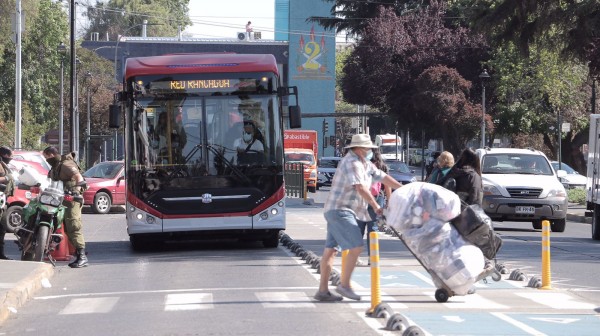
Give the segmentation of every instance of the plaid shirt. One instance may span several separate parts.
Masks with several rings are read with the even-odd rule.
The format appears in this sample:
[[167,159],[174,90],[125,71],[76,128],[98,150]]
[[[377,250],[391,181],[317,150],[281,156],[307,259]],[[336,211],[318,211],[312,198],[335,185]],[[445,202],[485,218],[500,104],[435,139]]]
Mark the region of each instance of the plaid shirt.
[[367,210],[368,206],[367,202],[356,190],[354,186],[358,184],[363,184],[368,190],[372,183],[380,181],[387,175],[370,162],[364,162],[350,149],[347,154],[340,160],[333,179],[329,195],[325,203],[324,210],[348,210],[354,213],[358,220],[367,221],[371,220]]

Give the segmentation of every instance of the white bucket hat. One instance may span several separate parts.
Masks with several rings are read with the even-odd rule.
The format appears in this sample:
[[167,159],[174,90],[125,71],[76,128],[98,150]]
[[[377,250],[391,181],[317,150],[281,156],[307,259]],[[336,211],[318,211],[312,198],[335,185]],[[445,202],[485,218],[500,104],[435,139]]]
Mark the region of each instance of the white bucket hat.
[[374,145],[373,144],[368,134],[357,134],[352,136],[352,138],[351,143],[343,148],[347,149],[355,147],[372,148],[378,148],[378,146]]

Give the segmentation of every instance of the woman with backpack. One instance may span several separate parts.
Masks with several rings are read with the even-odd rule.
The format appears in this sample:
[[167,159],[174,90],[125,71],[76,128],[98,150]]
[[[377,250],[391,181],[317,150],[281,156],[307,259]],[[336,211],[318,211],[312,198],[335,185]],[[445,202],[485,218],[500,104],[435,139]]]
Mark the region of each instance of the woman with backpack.
[[456,184],[453,190],[466,205],[477,204],[481,205],[483,200],[483,191],[481,173],[481,167],[479,158],[475,152],[470,149],[466,148],[462,152],[457,162],[447,175],[445,180],[442,185],[451,178],[455,179]]

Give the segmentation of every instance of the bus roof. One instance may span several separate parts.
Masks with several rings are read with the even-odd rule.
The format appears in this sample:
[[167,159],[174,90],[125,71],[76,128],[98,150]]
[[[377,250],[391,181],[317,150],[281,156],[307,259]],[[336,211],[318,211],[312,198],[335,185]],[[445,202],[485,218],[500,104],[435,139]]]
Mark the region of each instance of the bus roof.
[[159,56],[139,57],[127,59],[126,64],[125,78],[129,78],[133,76],[175,74],[198,73],[216,73],[239,72],[267,72],[278,73],[276,61],[274,56],[270,54],[246,54],[224,53],[188,53],[184,54],[170,54]]

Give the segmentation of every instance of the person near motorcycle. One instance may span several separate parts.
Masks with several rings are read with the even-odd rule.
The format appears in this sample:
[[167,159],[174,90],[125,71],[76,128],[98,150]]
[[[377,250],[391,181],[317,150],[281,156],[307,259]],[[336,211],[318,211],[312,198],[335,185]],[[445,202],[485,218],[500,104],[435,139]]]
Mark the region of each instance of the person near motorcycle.
[[[77,164],[74,159],[75,153],[60,155],[57,148],[53,146],[48,146],[42,153],[51,167],[48,175],[51,179],[56,181],[61,180],[64,184],[65,192],[70,192],[75,196],[82,195],[86,187],[86,183]],[[66,207],[64,219],[65,232],[70,241],[76,249],[76,259],[68,265],[72,268],[79,268],[88,266],[88,259],[85,252],[85,242],[82,230],[81,210],[82,206],[82,202],[65,200],[63,203]]]
[[[7,165],[12,159],[12,149],[6,146],[0,146],[0,183],[6,185],[6,189],[4,192],[7,197],[12,196],[14,189],[14,181],[10,169]],[[0,259],[7,260],[11,259],[5,255],[4,245],[5,245],[4,239],[6,231],[4,225],[0,224]]]

